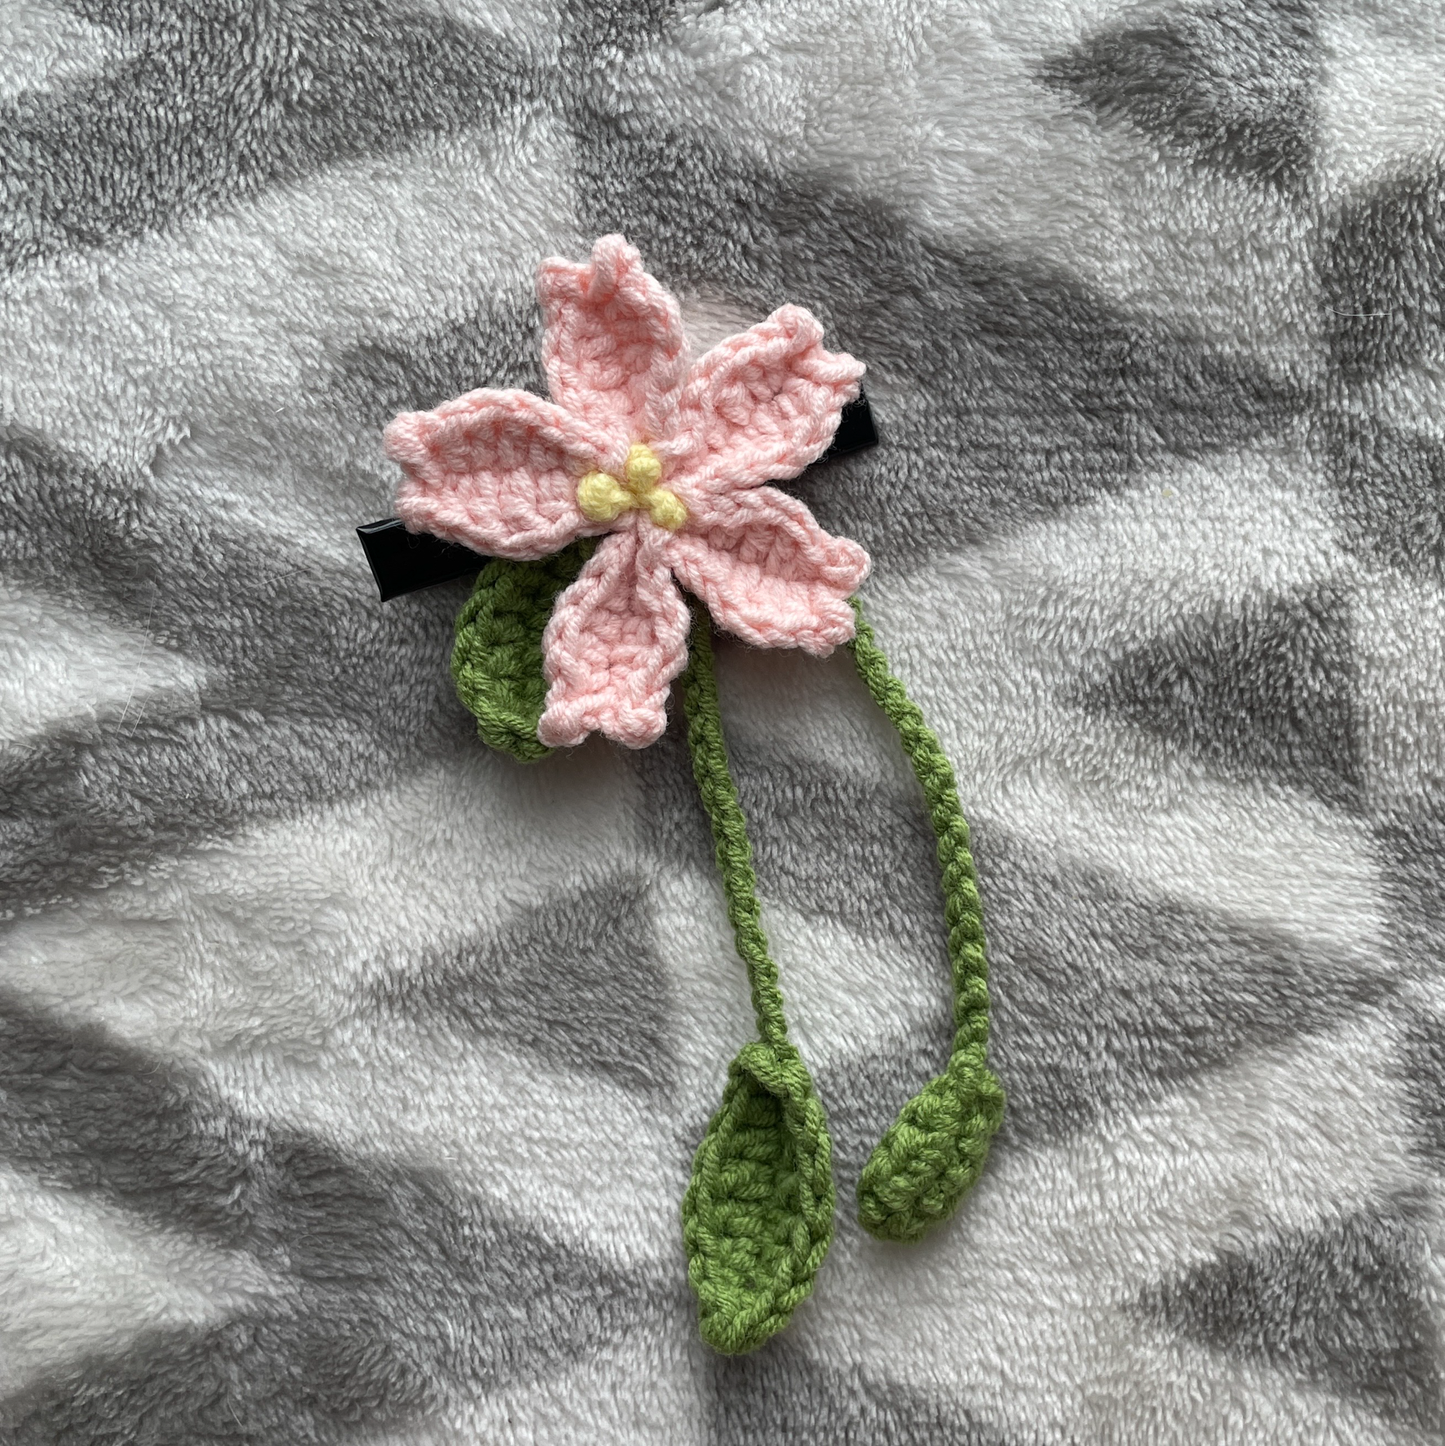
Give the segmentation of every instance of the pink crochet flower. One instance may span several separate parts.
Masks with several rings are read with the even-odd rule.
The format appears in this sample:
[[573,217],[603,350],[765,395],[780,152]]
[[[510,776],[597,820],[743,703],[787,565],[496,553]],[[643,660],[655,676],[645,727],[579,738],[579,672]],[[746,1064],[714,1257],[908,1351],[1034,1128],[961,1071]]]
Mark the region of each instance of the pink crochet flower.
[[856,397],[864,367],[850,356],[824,350],[820,323],[803,308],[788,305],[690,363],[676,300],[643,267],[637,250],[616,234],[598,240],[586,265],[551,259],[538,270],[538,292],[545,320],[544,360],[552,401],[518,390],[476,390],[428,412],[402,414],[385,430],[386,451],[405,471],[396,506],[406,526],[517,561],[538,559],[582,536],[608,534],[556,605],[542,642],[548,694],[537,735],[548,746],[574,746],[595,730],[631,747],[646,746],[663,733],[669,685],[685,664],[689,613],[673,579],[704,602],[719,625],[756,646],[795,646],[822,657],[854,635],[849,598],[869,571],[869,558],[856,543],[824,533],[803,503],[763,482],[795,476],[829,447],[844,404]]

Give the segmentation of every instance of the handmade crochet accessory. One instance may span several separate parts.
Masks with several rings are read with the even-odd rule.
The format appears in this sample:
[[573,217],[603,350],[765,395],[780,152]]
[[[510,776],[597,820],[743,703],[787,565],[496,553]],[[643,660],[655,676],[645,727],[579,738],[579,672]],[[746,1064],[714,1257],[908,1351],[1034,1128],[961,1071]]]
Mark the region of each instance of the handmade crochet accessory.
[[763,930],[749,840],[724,741],[713,662],[712,625],[759,647],[797,647],[820,658],[847,644],[866,687],[896,728],[924,793],[938,846],[954,992],[955,1042],[946,1069],[905,1104],[864,1168],[856,1191],[860,1223],[880,1238],[912,1242],[949,1215],[982,1170],[1005,1100],[986,1059],[989,1007],[982,916],[968,833],[948,759],[881,651],[854,594],[870,568],[862,547],[823,531],[804,504],[767,483],[794,477],[826,452],[865,369],[855,358],[823,348],[821,326],[807,310],[791,305],[691,360],[676,299],[644,270],[639,253],[620,236],[606,236],[583,264],[549,259],[537,274],[550,400],[517,390],[476,390],[428,412],[399,415],[385,431],[386,451],[404,470],[396,508],[406,526],[490,556],[459,618],[451,670],[484,742],[527,762],[599,732],[630,748],[648,746],[666,729],[668,691],[679,676],[694,774],[711,827],[737,951],[746,966],[759,1037],[739,1052],[700,1146],[682,1208],[683,1232],[704,1338],[720,1352],[750,1352],[783,1327],[808,1293],[832,1239],[835,1196],[825,1111],[803,1059],[789,1038],[777,971]]

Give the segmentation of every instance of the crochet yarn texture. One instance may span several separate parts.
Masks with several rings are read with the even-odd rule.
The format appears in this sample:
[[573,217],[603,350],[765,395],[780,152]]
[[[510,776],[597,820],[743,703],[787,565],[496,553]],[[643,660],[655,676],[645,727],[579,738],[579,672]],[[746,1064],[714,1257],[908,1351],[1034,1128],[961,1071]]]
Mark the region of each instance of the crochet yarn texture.
[[[731,1065],[723,1101],[699,1147],[682,1213],[690,1279],[699,1299],[701,1334],[726,1354],[753,1349],[779,1329],[808,1294],[832,1238],[834,1189],[824,1111],[802,1058],[789,1040],[777,968],[768,952],[746,824],[729,767],[719,707],[709,625],[698,613],[682,685],[693,770],[710,823],[737,951],[747,970],[760,1040],[745,1047]],[[948,1217],[981,1173],[1004,1111],[1004,1092],[986,1062],[989,1011],[988,974],[977,880],[953,771],[936,737],[886,660],[856,598],[857,633],[851,648],[860,677],[896,729],[921,787],[937,842],[954,993],[955,1043],[946,1069],[908,1102],[872,1153],[859,1179],[857,1201],[859,1222],[880,1238],[911,1242]],[[495,562],[484,569],[458,620],[453,672],[484,740],[526,762],[549,752],[534,736],[542,707],[541,638],[551,600],[583,564],[587,541],[539,564]]]
[[787,1323],[795,1307],[807,1296],[832,1239],[835,1193],[831,1171],[831,1147],[822,1106],[801,1056],[789,1040],[776,967],[767,949],[745,819],[730,772],[720,715],[709,623],[701,613],[695,622],[683,694],[695,778],[710,821],[736,947],[746,967],[760,1040],[744,1046],[730,1067],[723,1099],[696,1153],[692,1178],[681,1208],[690,1281],[699,1299],[701,1335],[721,1353],[752,1351]]
[[[711,631],[713,622],[754,646],[791,646],[822,656],[846,641],[862,681],[896,729],[922,790],[937,842],[954,996],[955,1041],[945,1069],[905,1104],[863,1168],[857,1191],[858,1220],[881,1239],[913,1242],[949,1215],[981,1172],[1004,1109],[1004,1092],[987,1064],[989,995],[982,915],[968,832],[949,760],[882,652],[854,593],[870,563],[856,543],[824,534],[802,503],[764,482],[795,474],[825,451],[864,370],[853,358],[823,350],[816,320],[789,306],[690,364],[676,304],[621,237],[603,237],[588,263],[545,262],[539,275],[551,402],[522,392],[476,391],[427,413],[403,414],[386,431],[388,449],[406,471],[397,510],[408,524],[492,554],[457,621],[452,675],[485,743],[530,763],[597,730],[633,748],[652,742],[665,726],[669,685],[679,673],[693,773],[710,826],[736,949],[747,971],[758,1036],[731,1061],[721,1100],[697,1149],[680,1216],[702,1337],[721,1353],[751,1352],[784,1327],[811,1291],[834,1234],[835,1189],[826,1116],[808,1067],[789,1038],[783,998],[763,928],[752,851],[723,735]],[[690,616],[678,582],[698,599]]]
[[596,544],[586,538],[535,564],[493,558],[481,571],[473,590],[457,621],[451,668],[459,698],[475,717],[482,741],[523,761],[533,761],[553,751],[537,738],[537,725],[544,707],[546,684],[543,674],[542,636],[559,593],[573,582]]
[[405,472],[395,508],[406,525],[514,562],[541,559],[584,537],[601,537],[593,554],[557,601],[542,640],[546,696],[536,734],[545,746],[572,746],[596,730],[632,748],[650,744],[664,731],[669,686],[685,664],[689,614],[678,585],[704,603],[721,627],[761,647],[797,647],[821,657],[853,636],[849,598],[869,571],[869,558],[855,542],[826,534],[803,503],[767,483],[797,475],[829,446],[844,405],[857,397],[863,364],[822,348],[822,327],[806,309],[788,305],[692,361],[676,299],[643,269],[639,253],[620,236],[601,237],[587,263],[547,260],[537,274],[550,400],[517,390],[478,389],[428,412],[400,414],[385,430],[386,450]]
[[856,598],[857,632],[851,647],[859,673],[876,702],[896,728],[926,800],[940,864],[954,996],[955,1041],[947,1069],[908,1102],[871,1155],[857,1185],[859,1222],[880,1238],[910,1242],[947,1217],[984,1169],[991,1139],[1001,1124],[1005,1103],[1003,1088],[986,1063],[990,1006],[982,911],[968,828],[959,800],[954,772],[937,739],[900,680],[893,675]]
[[[763,932],[750,845],[723,738],[709,625],[701,614],[695,623],[683,692],[694,773],[710,822],[737,950],[747,969],[760,1042],[745,1046],[730,1068],[723,1101],[699,1147],[682,1212],[690,1280],[699,1298],[701,1333],[715,1348],[730,1353],[752,1350],[786,1324],[795,1306],[808,1295],[832,1237],[831,1149],[824,1113],[803,1060],[789,1040],[777,972]],[[937,842],[954,990],[955,1043],[947,1069],[909,1100],[871,1155],[858,1184],[858,1218],[865,1227],[884,1240],[915,1241],[948,1216],[979,1176],[1004,1110],[1004,1093],[986,1062],[989,1002],[982,915],[968,833],[950,763],[901,682],[893,675],[856,598],[857,633],[852,649],[860,677],[897,730],[923,791]]]

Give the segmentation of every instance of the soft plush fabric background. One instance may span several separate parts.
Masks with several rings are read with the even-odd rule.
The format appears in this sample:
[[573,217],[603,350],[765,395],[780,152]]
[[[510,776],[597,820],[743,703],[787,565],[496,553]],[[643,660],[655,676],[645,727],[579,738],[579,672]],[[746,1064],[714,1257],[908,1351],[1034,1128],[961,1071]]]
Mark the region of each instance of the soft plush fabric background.
[[[1106,0],[557,0],[8,0],[0,9],[0,418],[3,422],[0,937],[0,1420],[13,1443],[970,1443],[1420,1443],[1440,1440],[1445,1309],[1445,926],[1445,17],[1430,0],[1121,4]],[[789,299],[816,309],[835,344],[861,356],[884,444],[798,483],[826,526],[858,537],[877,561],[865,594],[881,636],[954,757],[983,875],[1008,1119],[986,1178],[953,1222],[920,1248],[881,1246],[850,1222],[853,1181],[879,1131],[945,1057],[949,1003],[933,862],[917,790],[848,664],[721,647],[720,676],[783,985],[834,1125],[842,1223],[813,1301],[756,1357],[724,1362],[697,1343],[676,1214],[692,1151],[750,1018],[678,736],[638,756],[599,743],[525,769],[480,747],[446,674],[460,583],[380,606],[351,528],[387,512],[394,476],[378,445],[387,418],[481,384],[538,386],[533,265],[625,230],[708,342]]]

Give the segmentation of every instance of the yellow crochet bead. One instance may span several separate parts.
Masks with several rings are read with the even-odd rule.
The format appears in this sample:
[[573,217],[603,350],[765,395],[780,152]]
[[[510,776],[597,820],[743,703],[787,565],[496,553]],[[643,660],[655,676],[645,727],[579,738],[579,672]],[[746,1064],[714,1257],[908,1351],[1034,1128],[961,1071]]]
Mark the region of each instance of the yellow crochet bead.
[[631,446],[624,467],[624,479],[629,490],[641,501],[656,488],[661,478],[662,470],[660,461],[650,448],[644,444],[639,443]]
[[615,520],[620,514],[636,505],[633,495],[621,486],[614,476],[599,471],[586,474],[578,484],[577,499],[580,510],[590,520],[596,522],[609,522]]
[[644,503],[653,522],[660,527],[673,532],[681,527],[687,519],[688,514],[685,506],[676,494],[666,489],[657,488],[645,496]]
[[672,532],[680,528],[688,518],[686,507],[676,494],[657,485],[662,475],[661,462],[648,446],[638,443],[631,447],[624,465],[622,483],[611,474],[599,471],[588,473],[579,480],[577,495],[578,507],[589,520],[602,523],[613,521],[624,512],[637,507],[645,508],[654,524]]

